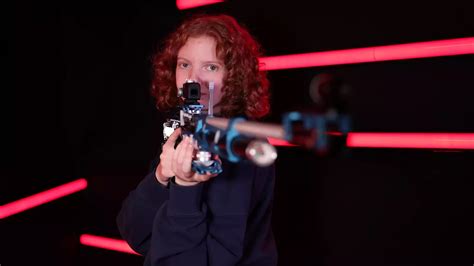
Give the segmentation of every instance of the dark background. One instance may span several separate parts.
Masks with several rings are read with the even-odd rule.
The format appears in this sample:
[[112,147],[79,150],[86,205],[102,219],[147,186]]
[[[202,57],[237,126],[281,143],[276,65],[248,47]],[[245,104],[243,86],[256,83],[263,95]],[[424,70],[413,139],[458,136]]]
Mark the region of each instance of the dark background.
[[[85,233],[114,238],[120,238],[115,221],[121,202],[145,175],[161,141],[160,118],[149,95],[150,57],[161,40],[186,16],[198,12],[231,14],[244,24],[261,43],[267,55],[275,55],[363,47],[474,36],[474,10],[468,2],[420,3],[381,2],[374,4],[309,1],[232,1],[184,11],[178,11],[173,0],[99,4],[82,1],[62,2],[15,2],[14,18],[5,20],[8,57],[13,55],[15,87],[16,96],[13,133],[4,138],[6,148],[14,138],[14,150],[4,150],[5,157],[0,195],[1,205],[79,178],[86,178],[90,184],[86,190],[7,218],[0,221],[0,265],[142,265],[142,257],[79,245],[79,236]],[[324,156],[300,149],[278,147],[277,178],[273,223],[282,265],[472,265],[474,261],[473,202],[474,157],[473,152],[416,150],[361,149]],[[320,72],[336,75],[351,87],[351,115],[355,131],[392,132],[474,132],[474,62],[472,54],[458,56],[276,71],[269,72],[272,92],[272,113],[265,121],[279,122],[283,112],[311,108],[308,90],[311,79]]]

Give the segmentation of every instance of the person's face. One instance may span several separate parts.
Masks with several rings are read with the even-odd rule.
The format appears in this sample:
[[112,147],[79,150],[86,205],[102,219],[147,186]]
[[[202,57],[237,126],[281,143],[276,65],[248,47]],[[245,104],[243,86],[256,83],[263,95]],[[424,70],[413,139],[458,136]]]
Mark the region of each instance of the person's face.
[[[201,99],[199,102],[204,105],[204,109],[208,110],[209,90],[209,82],[214,82],[214,106],[219,103],[222,96],[223,79],[227,70],[222,59],[218,58],[216,52],[216,42],[212,37],[204,36],[198,37],[190,37],[185,44],[178,52],[177,58],[176,75],[176,84],[177,88],[181,88],[187,79],[197,81],[201,86]],[[218,106],[213,109],[215,113],[219,113]]]

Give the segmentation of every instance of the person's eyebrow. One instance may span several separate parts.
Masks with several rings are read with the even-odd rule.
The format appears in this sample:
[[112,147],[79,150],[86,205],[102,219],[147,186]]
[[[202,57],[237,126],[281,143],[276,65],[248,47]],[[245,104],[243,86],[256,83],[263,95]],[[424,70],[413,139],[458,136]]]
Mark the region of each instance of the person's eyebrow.
[[182,57],[177,57],[178,60],[182,60],[191,61],[189,59]]
[[212,60],[208,61],[205,61],[202,63],[207,64],[213,63],[223,65],[224,64],[223,61],[219,60],[218,61]]

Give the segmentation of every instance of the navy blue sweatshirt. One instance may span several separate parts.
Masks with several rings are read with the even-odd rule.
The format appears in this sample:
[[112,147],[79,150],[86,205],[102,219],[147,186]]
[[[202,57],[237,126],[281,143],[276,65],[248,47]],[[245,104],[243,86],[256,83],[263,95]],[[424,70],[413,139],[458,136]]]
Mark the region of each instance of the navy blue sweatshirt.
[[145,256],[145,265],[161,266],[168,265],[218,266],[245,265],[272,266],[277,265],[277,253],[271,226],[271,213],[274,183],[274,166],[262,168],[247,162],[235,164],[223,160],[223,172],[210,180],[194,186],[180,186],[171,181],[166,188],[155,179],[155,170],[153,169],[128,196],[124,201],[117,219],[118,228],[122,236],[135,251]]

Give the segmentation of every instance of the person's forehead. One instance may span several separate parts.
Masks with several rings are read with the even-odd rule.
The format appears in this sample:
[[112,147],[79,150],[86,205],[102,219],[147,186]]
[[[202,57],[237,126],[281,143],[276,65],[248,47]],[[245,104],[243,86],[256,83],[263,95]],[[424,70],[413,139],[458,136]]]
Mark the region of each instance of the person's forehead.
[[206,55],[215,57],[216,55],[216,41],[211,37],[205,36],[202,36],[198,37],[189,37],[186,42],[181,48],[178,52],[178,56],[183,55],[191,55],[195,54],[200,55]]

